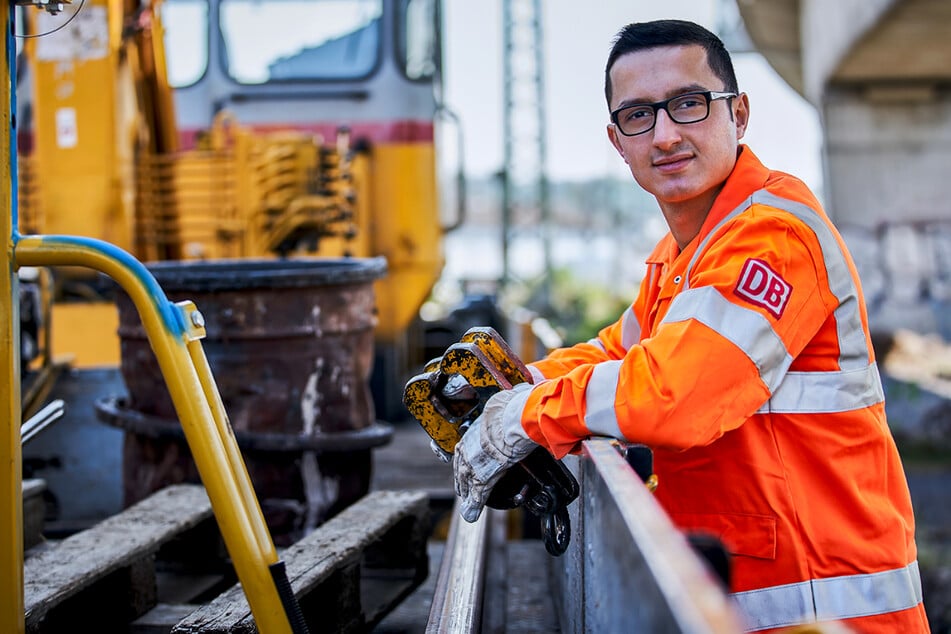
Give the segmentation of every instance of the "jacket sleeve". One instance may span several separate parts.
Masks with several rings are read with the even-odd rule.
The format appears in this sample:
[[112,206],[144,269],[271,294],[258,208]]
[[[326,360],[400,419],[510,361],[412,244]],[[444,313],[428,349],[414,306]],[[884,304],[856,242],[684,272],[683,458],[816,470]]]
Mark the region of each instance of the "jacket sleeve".
[[539,378],[548,379],[561,377],[579,366],[599,363],[605,361],[622,358],[627,350],[626,341],[630,340],[628,344],[638,341],[640,334],[640,326],[631,305],[617,321],[603,328],[596,337],[570,347],[556,349],[548,354],[545,358],[530,365],[537,382]]
[[[594,435],[604,435],[674,450],[706,445],[745,422],[766,401],[791,364],[832,313],[837,300],[829,293],[815,236],[802,224],[781,216],[781,212],[754,207],[721,228],[691,268],[688,288],[676,293],[668,305],[658,306],[664,317],[651,334],[628,348],[622,358],[578,364],[562,376],[534,386],[522,412],[522,426],[529,435],[559,458],[573,449],[581,439]],[[782,287],[765,296],[771,301],[757,301],[756,292],[766,282]]]
[[530,364],[529,368],[533,375],[534,382],[561,377],[578,367],[623,358],[629,348],[641,339],[641,321],[643,298],[647,295],[645,291],[647,279],[642,282],[638,298],[632,306],[628,307],[617,321],[601,329],[597,337],[570,347],[556,349],[548,354],[545,358]]

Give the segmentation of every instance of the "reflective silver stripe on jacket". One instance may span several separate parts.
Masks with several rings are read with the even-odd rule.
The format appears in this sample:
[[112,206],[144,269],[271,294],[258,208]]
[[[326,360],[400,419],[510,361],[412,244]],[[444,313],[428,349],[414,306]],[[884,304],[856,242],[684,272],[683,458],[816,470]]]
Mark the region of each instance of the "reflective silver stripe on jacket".
[[[671,323],[692,319],[703,324],[733,343],[751,359],[772,395],[755,413],[835,413],[861,409],[884,401],[884,396],[877,365],[872,363],[858,369],[820,372],[788,372],[792,359],[768,320],[758,312],[735,304],[725,299],[714,287],[702,287],[683,292],[674,298],[662,323]],[[585,395],[586,408],[585,425],[592,434],[622,438],[614,407],[621,360],[596,364],[589,380]]]
[[[621,344],[624,350],[626,351],[639,342],[640,338],[641,329],[633,310],[633,306],[629,306],[622,315],[621,320]],[[595,337],[588,340],[587,343],[596,347],[606,354],[607,350],[600,338]]]
[[633,346],[640,342],[641,328],[633,309],[633,306],[629,306],[625,311],[622,317],[622,338],[621,343],[625,351],[629,350]]
[[[755,364],[772,397],[755,413],[833,413],[860,409],[882,402],[884,397],[877,366],[871,360],[859,309],[858,292],[844,253],[830,228],[819,214],[804,204],[779,197],[765,190],[759,190],[723,218],[702,240],[687,266],[682,291],[674,297],[662,323],[672,323],[692,319],[704,324],[739,347]],[[691,269],[718,229],[754,204],[763,204],[786,211],[800,220],[814,232],[820,245],[830,289],[839,302],[834,312],[840,349],[839,372],[787,372],[793,360],[768,320],[759,312],[739,306],[727,300],[713,287],[689,288],[689,277]],[[620,367],[620,360],[597,365],[587,385],[585,423],[591,433],[622,438],[614,407]],[[622,344],[628,349],[639,341],[640,331],[632,308],[624,313],[622,328]]]
[[[633,306],[629,306],[621,316],[621,345],[626,352],[632,346],[639,342],[640,338],[641,329],[633,310]],[[587,343],[598,348],[603,352],[607,352],[606,348],[603,343],[598,337],[588,339]]]
[[528,369],[531,375],[533,384],[537,384],[547,379],[546,378],[543,372],[538,368],[532,365],[527,365],[527,369]]
[[[778,388],[774,387],[768,377],[762,378],[772,391],[771,399],[759,409],[756,413],[827,413],[847,411],[866,407],[884,401],[884,396],[877,366],[870,361],[868,346],[861,320],[857,289],[844,253],[832,230],[818,213],[805,204],[780,197],[766,190],[759,190],[726,216],[705,237],[692,257],[686,271],[684,289],[688,288],[690,270],[718,229],[754,204],[762,204],[783,210],[793,215],[813,231],[820,245],[830,289],[839,302],[834,312],[840,349],[839,364],[840,372],[787,372]],[[754,355],[749,356],[761,368]]]
[[761,204],[785,211],[793,215],[813,231],[819,243],[830,289],[839,302],[834,312],[840,349],[839,367],[844,370],[863,369],[871,361],[859,310],[858,293],[844,254],[831,228],[817,212],[801,202],[785,199],[763,189],[757,191],[723,218],[700,242],[685,271],[683,290],[688,289],[691,269],[704,251],[707,244],[721,227],[755,204]]
[[732,594],[732,598],[744,619],[748,632],[758,630],[890,613],[914,607],[923,601],[918,565],[916,561],[904,567],[876,573],[841,576],[765,588]]
[[715,287],[701,287],[680,293],[674,299],[661,323],[673,323],[692,319],[704,324],[739,347],[755,364],[763,381],[772,393],[776,390],[793,360],[768,320],[759,312],[734,304],[723,297]]
[[615,397],[622,360],[615,360],[600,363],[595,365],[586,387],[585,394],[586,412],[584,421],[587,428],[591,434],[611,437],[621,439],[625,438],[620,430],[615,411]]
[[817,212],[804,204],[779,197],[765,190],[761,190],[753,194],[752,202],[782,209],[792,214],[807,225],[815,234],[820,245],[826,269],[830,290],[839,302],[834,312],[840,349],[839,367],[844,370],[864,369],[870,362],[869,349],[861,319],[857,288],[848,266],[845,254],[830,227]]
[[601,351],[605,353],[607,352],[605,347],[601,340],[595,337],[590,339],[585,343],[587,343],[597,348]]
[[662,322],[669,323],[693,319],[707,326],[742,350],[756,366],[772,396],[756,413],[836,413],[864,408],[883,401],[884,395],[877,365],[868,363],[858,369],[820,372],[788,372],[792,359],[768,320],[758,312],[735,304],[725,299],[714,287],[702,287],[683,292],[675,297]]
[[770,400],[757,410],[758,414],[771,413],[787,414],[806,413],[838,413],[868,407],[884,401],[884,394],[878,368],[874,362],[865,367],[857,370],[822,372],[787,372],[780,385],[772,394]]

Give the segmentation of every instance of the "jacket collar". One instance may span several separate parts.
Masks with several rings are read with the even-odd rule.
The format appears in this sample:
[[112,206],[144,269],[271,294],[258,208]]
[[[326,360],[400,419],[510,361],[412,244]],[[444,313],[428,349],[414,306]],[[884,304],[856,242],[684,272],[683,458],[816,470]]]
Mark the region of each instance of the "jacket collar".
[[770,172],[747,146],[740,144],[737,160],[721,191],[716,198],[698,234],[693,240],[702,239],[727,215],[736,208],[754,192],[764,187],[768,179]]
[[[754,192],[765,187],[770,172],[747,146],[739,145],[737,161],[732,171],[726,180],[723,188],[716,198],[698,234],[684,250],[691,250],[692,246],[704,237],[728,214],[737,207]],[[681,251],[669,231],[660,241],[647,259],[646,264],[672,262]]]

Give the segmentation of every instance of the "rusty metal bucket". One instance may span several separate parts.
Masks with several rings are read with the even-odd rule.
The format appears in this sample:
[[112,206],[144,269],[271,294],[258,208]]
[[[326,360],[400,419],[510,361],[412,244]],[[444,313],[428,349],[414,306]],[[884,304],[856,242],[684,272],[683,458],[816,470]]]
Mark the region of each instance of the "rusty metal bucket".
[[[271,532],[278,546],[291,543],[366,493],[369,487],[372,448],[389,442],[393,429],[375,422],[369,382],[374,346],[374,281],[386,273],[385,259],[343,258],[339,259],[223,260],[195,262],[165,262],[148,265],[171,301],[193,300],[204,316],[207,336],[202,343]],[[127,506],[172,483],[198,481],[198,476],[157,363],[132,301],[122,292],[117,295],[122,374],[129,396],[97,401],[98,418],[126,430],[123,461],[124,501]]]

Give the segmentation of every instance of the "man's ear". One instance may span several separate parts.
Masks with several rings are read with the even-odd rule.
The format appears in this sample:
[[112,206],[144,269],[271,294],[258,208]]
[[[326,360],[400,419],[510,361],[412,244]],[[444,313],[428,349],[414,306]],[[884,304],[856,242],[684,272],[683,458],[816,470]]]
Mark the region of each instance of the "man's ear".
[[745,131],[748,125],[750,113],[749,99],[746,93],[742,93],[733,99],[733,111],[737,134],[737,141],[741,140],[745,136]]
[[627,159],[618,137],[618,133],[616,127],[612,122],[607,125],[607,133],[610,141],[624,161],[628,163]]

